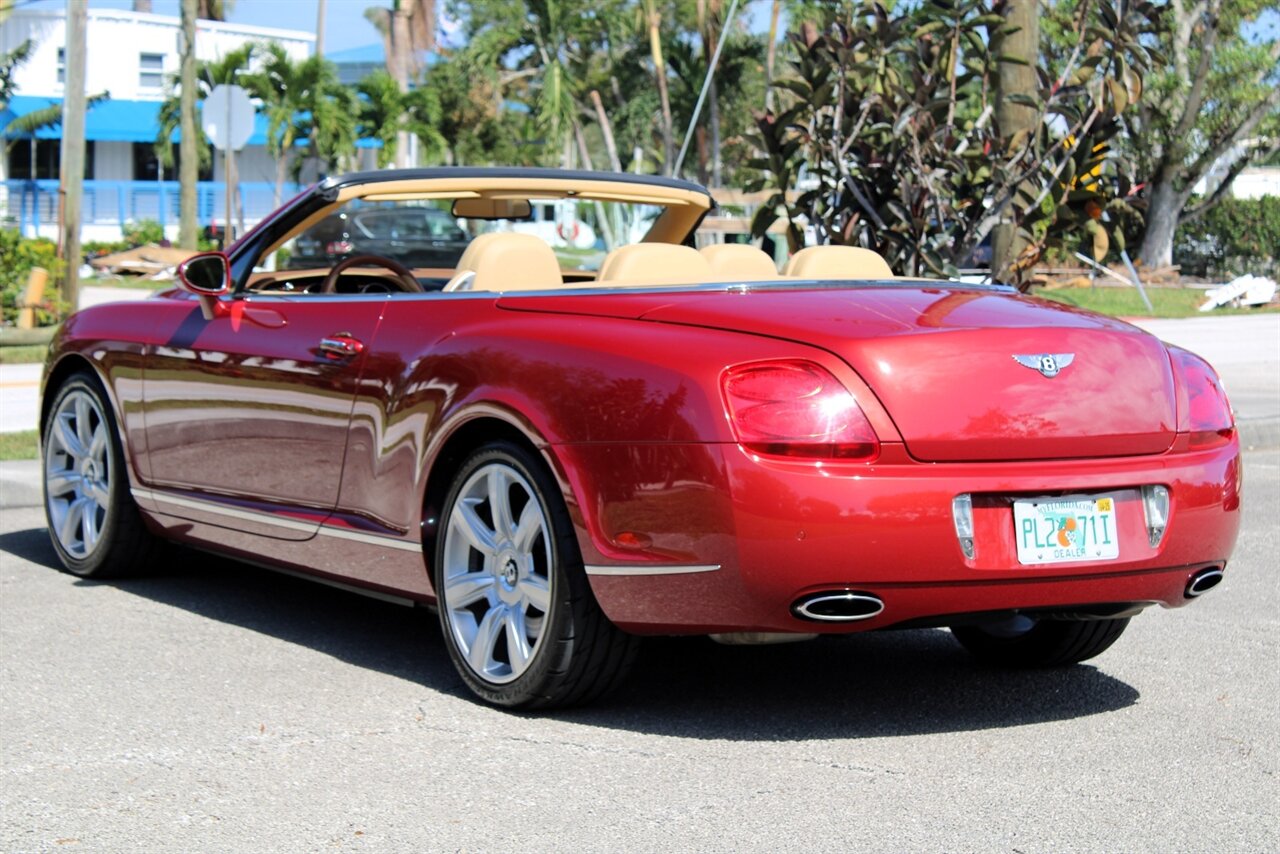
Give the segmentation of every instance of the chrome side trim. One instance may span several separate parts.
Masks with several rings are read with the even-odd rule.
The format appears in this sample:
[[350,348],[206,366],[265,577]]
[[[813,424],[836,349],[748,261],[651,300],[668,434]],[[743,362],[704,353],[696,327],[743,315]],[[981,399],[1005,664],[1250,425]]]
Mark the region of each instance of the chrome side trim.
[[317,524],[229,506],[219,503],[187,498],[153,490],[133,489],[136,498],[140,494],[157,503],[192,509],[232,518],[293,530],[310,532],[316,530]]
[[417,553],[421,552],[422,546],[420,542],[403,541],[384,536],[354,531],[348,529],[316,524],[265,513],[246,510],[218,503],[176,496],[170,494],[142,488],[132,488],[134,498],[147,499],[159,504],[168,504],[223,516],[296,531],[312,532],[322,535],[382,547]]
[[423,547],[421,542],[403,541],[380,535],[370,534],[332,526],[322,525],[317,533],[321,535],[410,552],[421,553]]
[[721,565],[643,565],[606,566],[602,565],[585,565],[587,575],[602,576],[653,576],[698,573],[716,571],[721,569]]

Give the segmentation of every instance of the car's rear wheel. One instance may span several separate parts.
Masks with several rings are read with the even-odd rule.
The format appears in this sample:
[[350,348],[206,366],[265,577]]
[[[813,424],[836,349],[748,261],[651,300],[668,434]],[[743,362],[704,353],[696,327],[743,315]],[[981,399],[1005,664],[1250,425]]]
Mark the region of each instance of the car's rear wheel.
[[150,568],[159,541],[147,530],[131,494],[125,466],[123,450],[111,407],[97,379],[86,372],[71,375],[60,387],[44,423],[42,460],[45,508],[52,543],[64,567],[76,576],[100,578],[134,574]]
[[1129,623],[1129,618],[1091,620],[1087,621],[1039,620],[1023,614],[991,624],[952,626],[951,632],[960,644],[983,663],[1005,667],[1049,667],[1070,665],[1095,657],[1111,646],[1121,635]]
[[513,443],[501,441],[488,444],[467,457],[446,496],[436,548],[434,580],[443,632],[451,658],[465,683],[480,699],[504,707],[546,708],[587,703],[619,684],[635,657],[639,639],[621,632],[607,620],[590,591],[569,516],[552,477],[534,454]]

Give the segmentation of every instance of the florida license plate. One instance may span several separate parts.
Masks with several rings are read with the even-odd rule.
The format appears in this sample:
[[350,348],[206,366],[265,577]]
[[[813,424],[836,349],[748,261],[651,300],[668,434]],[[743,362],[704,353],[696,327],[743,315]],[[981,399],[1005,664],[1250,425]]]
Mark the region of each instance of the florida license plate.
[[1055,498],[1015,500],[1013,506],[1018,561],[1024,565],[1032,565],[1113,559],[1118,557],[1119,550],[1114,497],[1109,495],[1080,495]]

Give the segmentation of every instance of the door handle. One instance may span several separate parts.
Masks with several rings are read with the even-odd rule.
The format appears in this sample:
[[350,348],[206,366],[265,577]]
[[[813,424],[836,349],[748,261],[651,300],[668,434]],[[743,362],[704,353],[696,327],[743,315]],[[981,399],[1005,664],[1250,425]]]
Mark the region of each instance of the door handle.
[[364,343],[347,333],[336,333],[330,336],[323,337],[320,341],[319,350],[327,356],[340,358],[353,356],[362,353],[364,349]]

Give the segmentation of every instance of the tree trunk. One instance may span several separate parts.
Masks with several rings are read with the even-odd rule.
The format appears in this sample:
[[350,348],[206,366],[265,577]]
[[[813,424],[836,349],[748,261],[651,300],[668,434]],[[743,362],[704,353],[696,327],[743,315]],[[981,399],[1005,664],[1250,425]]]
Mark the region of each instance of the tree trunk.
[[783,0],[772,0],[771,12],[766,53],[765,70],[765,111],[771,111],[773,106],[773,95],[771,85],[773,80],[776,56],[777,33]]
[[85,160],[86,72],[85,68],[87,5],[76,0],[67,0],[66,77],[60,174],[63,199],[63,230],[61,241],[66,267],[62,295],[73,310],[78,306],[78,276],[81,263],[80,246],[81,207]]
[[718,102],[718,87],[713,75],[708,95],[709,104],[710,152],[711,163],[710,176],[712,187],[720,187],[722,183],[721,126]]
[[616,172],[622,172],[622,167],[611,125],[598,90],[593,89],[590,94],[598,123],[601,129],[611,169]]
[[[391,41],[393,52],[388,58],[388,63],[392,65],[391,72],[401,93],[407,93],[409,89],[409,70],[412,59],[412,50],[409,13],[398,4],[392,16],[392,32]],[[396,168],[406,168],[409,150],[409,133],[401,128],[397,134],[395,161]],[[394,119],[399,126],[403,127],[406,117],[403,113]]]
[[663,144],[663,175],[670,175],[674,164],[675,153],[673,134],[673,120],[669,97],[664,57],[661,46],[660,33],[661,14],[650,2],[648,19],[650,47],[660,99],[662,122],[660,127]]
[[322,57],[324,53],[325,21],[326,13],[326,0],[317,0],[317,15],[315,35],[315,56]]
[[1145,233],[1139,253],[1139,257],[1148,269],[1171,265],[1173,240],[1184,200],[1174,185],[1172,177],[1162,174],[1152,188],[1147,212]]
[[186,249],[197,249],[197,189],[199,157],[196,123],[196,65],[195,50],[196,28],[196,0],[182,0],[181,7],[182,35],[180,46],[180,133],[179,156],[180,209],[179,246]]
[[[1034,99],[1037,94],[1037,76],[1039,37],[1039,6],[1037,0],[1005,0],[1004,9],[1008,27],[1018,27],[1017,31],[1009,33],[998,31],[993,38],[993,54],[1024,60],[1027,64],[1003,61],[999,65],[995,96],[997,127],[1002,138],[1008,140],[1020,131],[1034,132],[1037,110],[1033,107],[1012,102],[1009,96],[1024,95]],[[994,280],[1007,281],[1014,274],[1013,263],[1025,245],[1025,240],[1018,232],[1016,221],[1005,219],[992,230],[992,271]]]

